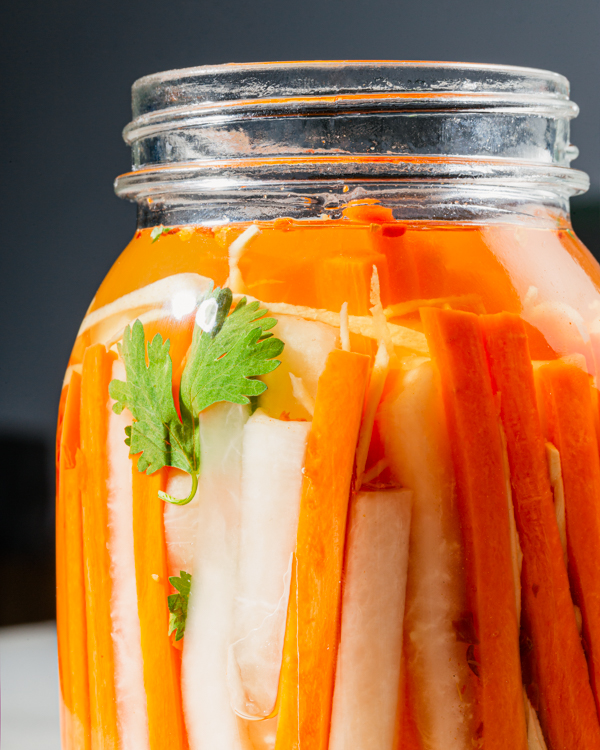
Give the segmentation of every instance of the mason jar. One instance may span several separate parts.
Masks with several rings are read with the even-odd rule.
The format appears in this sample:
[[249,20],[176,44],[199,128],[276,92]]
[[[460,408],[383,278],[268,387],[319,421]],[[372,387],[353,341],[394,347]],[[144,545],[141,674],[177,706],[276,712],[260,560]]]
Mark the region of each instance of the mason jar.
[[541,70],[455,63],[346,61],[226,65],[171,71],[142,78],[133,85],[133,119],[123,134],[133,153],[133,171],[116,179],[116,194],[138,204],[138,230],[97,291],[77,336],[62,392],[58,433],[57,570],[63,748],[142,750],[561,750],[600,749],[600,484],[598,378],[600,359],[600,268],[570,227],[569,197],[587,190],[588,176],[569,167],[578,150],[569,142],[569,122],[577,114],[565,77]]

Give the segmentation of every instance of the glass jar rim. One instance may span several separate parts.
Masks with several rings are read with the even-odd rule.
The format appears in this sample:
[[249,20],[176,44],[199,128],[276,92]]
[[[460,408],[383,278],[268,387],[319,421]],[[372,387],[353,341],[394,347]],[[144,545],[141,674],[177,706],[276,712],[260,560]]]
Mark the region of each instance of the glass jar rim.
[[[194,164],[202,171],[226,162],[241,169],[248,160],[280,161],[315,157],[325,162],[369,156],[389,157],[391,179],[399,178],[397,159],[432,156],[424,176],[445,178],[446,167],[438,168],[440,155],[473,163],[476,175],[477,163],[488,162],[493,173],[497,164],[520,167],[514,175],[518,181],[530,168],[572,195],[587,189],[588,176],[568,167],[578,152],[569,142],[569,121],[578,114],[578,106],[569,99],[569,82],[564,76],[550,71],[514,66],[456,62],[343,60],[327,61],[248,63],[203,66],[161,72],[138,79],[132,87],[133,121],[123,130],[124,139],[133,148],[133,172],[161,171],[160,182],[166,178],[163,169],[175,169]],[[118,181],[118,193],[131,198],[132,180],[124,174]],[[419,179],[412,165],[405,176]]]

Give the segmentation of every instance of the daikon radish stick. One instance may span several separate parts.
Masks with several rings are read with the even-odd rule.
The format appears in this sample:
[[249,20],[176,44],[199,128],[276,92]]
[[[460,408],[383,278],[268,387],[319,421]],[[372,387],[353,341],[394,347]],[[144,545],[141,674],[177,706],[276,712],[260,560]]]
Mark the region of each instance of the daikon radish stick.
[[348,302],[344,302],[341,307],[340,314],[340,330],[341,348],[345,351],[351,351],[349,331]]
[[87,646],[85,590],[82,538],[81,482],[83,477],[82,468],[83,460],[80,449],[80,416],[81,376],[74,372],[67,393],[59,445],[59,467],[57,503],[57,607],[58,645],[62,695],[65,707],[63,732],[67,748],[90,750],[91,746]]
[[464,538],[468,606],[473,616],[474,632],[478,641],[472,651],[477,672],[475,713],[476,741],[481,741],[486,750],[523,750],[527,747],[526,728],[522,696],[519,648],[519,628],[515,603],[515,590],[511,557],[510,524],[506,495],[501,434],[478,319],[475,314],[423,307],[421,314],[433,358],[441,377],[442,391],[457,482],[458,506]]
[[524,697],[526,707],[527,727],[528,750],[547,750],[546,744],[544,738],[536,711],[532,706],[526,693]]
[[382,458],[373,466],[368,470],[364,472],[363,477],[363,484],[368,484],[376,478],[388,467],[389,463],[387,458]]
[[[340,314],[329,310],[293,305],[285,303],[261,302],[269,311],[273,315],[293,315],[307,320],[318,321],[340,329]],[[420,353],[428,354],[428,347],[426,338],[420,331],[390,323],[387,324],[393,345],[407,348]],[[348,315],[348,325],[350,333],[359,334],[377,341],[381,337],[378,328],[372,316],[360,316]],[[243,296],[250,302],[256,299],[247,295],[234,295],[234,301],[238,301]]]
[[516,519],[523,550],[523,613],[524,627],[531,639],[533,674],[539,697],[540,720],[551,747],[575,747],[600,748],[600,731],[583,651],[577,631],[571,596],[552,499],[546,459],[546,449],[537,409],[534,376],[529,354],[527,334],[521,319],[517,315],[503,314],[480,317],[494,391],[500,395],[500,414],[506,437]]
[[227,679],[227,651],[232,639],[233,604],[238,566],[242,481],[242,461],[243,427],[249,416],[248,408],[221,402],[200,413],[200,433],[202,464],[198,493],[199,501],[193,572],[183,649],[182,682],[184,706],[190,750],[239,750],[243,749],[242,720],[236,717],[231,707]]
[[250,224],[231,244],[228,251],[229,257],[229,276],[224,286],[230,287],[233,292],[242,294],[247,291],[238,265],[242,255],[256,235],[260,234],[260,230],[259,226],[255,224]]
[[265,718],[274,711],[277,696],[289,595],[292,556],[295,548],[303,473],[302,469],[310,423],[282,421],[270,418],[261,410],[257,410],[244,426],[240,550],[234,610],[233,642],[229,649],[227,675],[233,707],[237,714],[246,718]]
[[449,439],[446,431],[442,399],[431,362],[426,362],[405,374],[383,403],[377,418],[393,478],[413,492],[405,623],[405,651],[413,717],[424,750],[463,750],[470,745],[472,733],[472,675],[466,661],[468,629],[459,625],[467,608],[459,520],[457,511]]
[[329,750],[393,750],[399,696],[404,610],[412,493],[406,490],[377,492],[361,492],[351,500],[342,607],[340,643],[338,653]]
[[78,332],[78,337],[87,330],[101,323],[110,321],[110,327],[114,330],[118,328],[117,316],[123,316],[123,327],[132,321],[138,315],[148,309],[164,305],[175,300],[181,300],[182,291],[199,296],[214,286],[212,280],[194,273],[182,273],[172,275],[122,296],[117,300],[97,309],[85,317]]
[[563,483],[560,457],[560,453],[552,443],[546,442],[545,447],[551,486],[553,494],[555,512],[564,557],[565,567],[568,568],[567,538],[566,533],[566,516],[564,490],[564,483]]
[[389,357],[385,342],[381,339],[377,352],[368,387],[364,412],[359,435],[356,457],[356,474],[355,487],[358,491],[361,487],[374,425],[376,412],[382,395],[389,368]]
[[308,440],[296,548],[280,685],[278,726],[276,750],[327,750],[337,651],[336,646],[339,623],[340,589],[348,500],[363,402],[369,367],[369,357],[334,349],[330,354],[318,386],[314,418]]
[[158,498],[158,492],[165,487],[164,469],[149,476],[140,472],[135,459],[131,466],[133,502],[133,533],[137,597],[143,659],[143,671],[147,705],[149,744],[151,750],[161,750],[166,747],[172,750],[186,750],[187,742],[183,715],[180,682],[180,656],[178,651],[172,647],[169,635],[169,615],[166,598],[173,592],[168,579],[167,555],[164,532],[162,502]]
[[[125,428],[132,423],[131,413],[125,409],[119,416],[112,411],[113,399],[107,398],[108,420],[107,450],[108,468],[108,521],[110,533],[109,544],[112,583],[111,602],[112,634],[115,665],[115,684],[119,733],[123,750],[142,750],[149,747],[148,722],[144,684],[140,626],[137,604],[133,528],[132,463],[125,440]],[[111,379],[126,380],[124,364],[118,360],[113,363]]]
[[[200,501],[200,497],[197,491],[195,497],[187,504],[182,506],[164,502],[164,513],[165,535],[167,547],[169,576],[179,576],[181,569],[193,575],[193,559],[198,517],[198,508]],[[192,477],[188,474],[177,469],[169,469],[166,492],[173,497],[188,497],[191,491]]]
[[370,301],[372,306],[370,309],[377,332],[377,338],[379,343],[384,343],[389,357],[393,354],[393,345],[391,335],[383,309],[381,301],[379,277],[377,267],[373,265],[371,282]]
[[111,749],[119,746],[116,707],[114,655],[112,642],[111,599],[112,584],[110,570],[108,511],[108,461],[107,452],[108,412],[106,407],[114,357],[99,343],[87,349],[83,361],[81,389],[81,415],[80,419],[82,462],[85,477],[81,487],[83,530],[83,554],[85,573],[87,644],[92,747]]
[[301,378],[297,377],[291,372],[289,374],[291,379],[293,395],[302,405],[310,415],[312,417],[314,413],[314,401],[305,386]]
[[590,377],[575,365],[556,360],[537,369],[538,390],[543,402],[545,418],[546,437],[560,452],[566,511],[566,529],[570,580],[575,602],[582,611],[584,641],[590,676],[597,709],[600,710],[600,579],[598,575],[597,556],[600,549],[600,463],[596,439]]
[[[106,334],[102,342],[109,348],[114,348],[116,352],[116,344],[121,341],[126,327],[131,326],[133,321],[138,320],[141,322],[145,329],[150,325],[166,318],[165,310],[159,308],[146,311],[134,316],[128,316],[120,321],[118,327]],[[151,341],[151,337],[146,337]]]
[[273,334],[284,342],[284,349],[278,358],[281,363],[275,370],[261,378],[267,386],[267,390],[259,397],[259,405],[272,417],[279,418],[285,411],[291,420],[305,419],[312,416],[311,408],[307,409],[293,393],[291,374],[301,379],[314,407],[318,380],[324,368],[329,353],[338,345],[339,337],[336,329],[328,325],[292,316],[279,316]]

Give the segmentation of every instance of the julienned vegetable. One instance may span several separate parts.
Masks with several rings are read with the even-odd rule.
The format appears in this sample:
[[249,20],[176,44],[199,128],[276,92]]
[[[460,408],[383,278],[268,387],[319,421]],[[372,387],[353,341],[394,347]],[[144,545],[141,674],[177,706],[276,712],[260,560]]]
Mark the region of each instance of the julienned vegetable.
[[318,384],[313,421],[308,440],[287,622],[280,687],[279,712],[276,746],[277,750],[307,747],[316,750],[327,749],[333,695],[341,598],[341,580],[348,501],[364,396],[368,377],[369,359],[363,355],[335,350],[330,353]]
[[425,748],[464,749],[474,731],[470,708],[473,700],[474,676],[467,663],[466,653],[470,643],[465,631],[457,632],[457,627],[467,610],[460,525],[456,504],[456,488],[438,378],[429,360],[403,372],[380,406],[378,425],[394,480],[402,486],[412,488],[411,545],[404,619],[406,672],[406,692],[410,694],[413,720]]
[[393,750],[399,704],[404,696],[400,693],[403,638],[403,620],[409,547],[409,540],[412,494],[410,490],[387,490],[360,493],[351,498],[340,636],[335,682],[329,747],[334,750],[347,748]]

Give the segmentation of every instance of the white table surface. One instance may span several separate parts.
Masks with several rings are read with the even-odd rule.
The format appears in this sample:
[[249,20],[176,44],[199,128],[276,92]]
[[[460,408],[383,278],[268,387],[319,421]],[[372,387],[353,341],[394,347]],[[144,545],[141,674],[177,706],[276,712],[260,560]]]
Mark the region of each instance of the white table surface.
[[59,710],[58,705],[58,672],[55,622],[48,622],[0,629],[1,737],[1,750],[60,750]]

